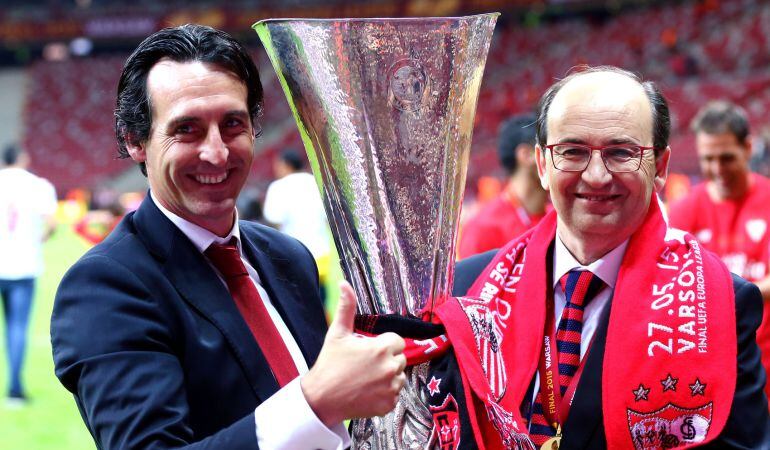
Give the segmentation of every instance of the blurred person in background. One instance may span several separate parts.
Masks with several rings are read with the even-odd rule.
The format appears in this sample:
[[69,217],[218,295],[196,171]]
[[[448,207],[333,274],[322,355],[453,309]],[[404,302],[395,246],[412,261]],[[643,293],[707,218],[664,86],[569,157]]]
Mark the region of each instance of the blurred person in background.
[[[707,104],[697,113],[691,124],[701,171],[706,181],[692,188],[689,195],[672,204],[669,212],[671,225],[694,234],[706,247],[719,255],[731,271],[756,284],[762,293],[765,306],[762,324],[756,333],[766,371],[770,368],[770,310],[767,306],[770,299],[770,229],[770,179],[752,172],[748,166],[752,153],[752,144],[747,114],[740,106],[726,101],[715,101]],[[765,392],[770,395],[770,388],[766,384]]]
[[258,189],[251,187],[242,190],[236,202],[236,206],[241,220],[253,221],[265,225],[269,225],[264,218],[262,203],[261,199],[262,195]]
[[90,244],[94,245],[104,240],[120,222],[125,213],[125,209],[117,198],[104,208],[99,208],[88,211],[83,217],[74,224],[73,228],[76,233]]
[[256,120],[262,107],[262,89],[256,66],[243,46],[224,32],[197,24],[160,30],[143,41],[125,63],[118,86],[115,129],[122,157],[132,157],[149,180],[150,193],[135,212],[128,213],[110,235],[87,253],[63,277],[56,296],[51,321],[51,336],[56,375],[73,396],[99,449],[340,449],[350,444],[344,419],[382,415],[393,408],[405,381],[404,340],[393,334],[367,339],[354,336],[355,296],[348,284],[328,333],[313,256],[300,242],[269,227],[240,220],[235,204],[253,163]]
[[43,268],[42,244],[51,235],[56,225],[54,217],[57,207],[57,199],[54,187],[50,182],[33,174],[27,170],[30,163],[29,155],[18,146],[10,145],[4,149],[2,156],[3,167],[0,171],[0,294],[2,298],[6,329],[6,346],[9,374],[8,400],[10,404],[24,404],[28,398],[22,383],[22,371],[26,347],[26,336],[32,303],[34,296],[36,279],[41,275]]
[[501,165],[506,171],[508,178],[507,182],[501,193],[482,207],[479,211],[464,224],[459,243],[459,257],[463,258],[490,250],[499,248],[537,223],[544,216],[548,195],[541,186],[537,173],[535,153],[535,116],[530,114],[511,117],[501,125],[499,133],[498,155]]
[[305,162],[300,153],[293,149],[287,149],[280,153],[274,160],[273,168],[276,179],[268,186],[262,211],[265,220],[279,230],[300,241],[310,250],[318,266],[322,289],[322,293],[329,267],[331,254],[329,229],[323,205],[314,176],[305,171]]

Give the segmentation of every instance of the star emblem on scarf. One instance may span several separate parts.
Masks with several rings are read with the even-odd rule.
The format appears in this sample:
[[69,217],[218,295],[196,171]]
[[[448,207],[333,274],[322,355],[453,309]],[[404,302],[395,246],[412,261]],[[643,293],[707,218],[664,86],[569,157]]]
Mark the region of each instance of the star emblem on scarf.
[[669,373],[665,379],[661,380],[661,383],[663,387],[663,392],[665,392],[669,390],[676,391],[676,386],[678,382],[678,378],[675,378]]
[[648,400],[648,395],[650,391],[650,388],[646,388],[641,382],[639,386],[636,390],[632,390],[632,392],[635,396],[635,401]]
[[439,377],[439,379],[435,378],[435,376],[432,376],[431,379],[427,385],[427,387],[431,395],[435,395],[439,393],[439,388],[441,380],[442,381]]
[[699,395],[704,396],[704,391],[706,387],[705,383],[700,382],[700,380],[696,377],[695,383],[688,385],[691,390],[691,396],[695,397],[693,396]]

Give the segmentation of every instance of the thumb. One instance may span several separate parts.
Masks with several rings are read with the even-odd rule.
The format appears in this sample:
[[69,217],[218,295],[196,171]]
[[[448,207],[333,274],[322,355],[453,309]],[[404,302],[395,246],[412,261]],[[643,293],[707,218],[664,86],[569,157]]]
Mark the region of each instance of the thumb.
[[351,285],[347,281],[340,282],[340,290],[341,294],[337,306],[337,310],[329,328],[329,332],[336,335],[341,336],[347,335],[353,333],[356,310],[356,296]]

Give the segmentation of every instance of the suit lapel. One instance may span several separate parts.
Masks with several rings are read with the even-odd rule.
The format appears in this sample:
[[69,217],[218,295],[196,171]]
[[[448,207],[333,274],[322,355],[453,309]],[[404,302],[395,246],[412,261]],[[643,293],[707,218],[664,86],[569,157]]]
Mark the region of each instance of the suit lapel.
[[310,318],[318,315],[318,311],[310,310],[310,302],[316,298],[316,293],[306,292],[301,292],[292,276],[297,270],[293,265],[291,261],[276,254],[271,249],[270,242],[250,232],[247,227],[241,226],[241,239],[243,250],[248,260],[252,263],[259,274],[261,283],[267,292],[273,305],[274,305],[297,342],[309,367],[314,362],[321,348],[324,336],[323,331],[318,329],[317,323],[311,322]]
[[181,231],[167,219],[148,198],[144,202],[135,215],[134,220],[139,234],[147,246],[163,263],[164,272],[180,294],[189,304],[216,327],[225,338],[256,395],[262,402],[277,391],[279,387],[262,352],[238,310],[225,286],[207,262],[205,258]]
[[602,369],[609,318],[612,301],[610,301],[602,312],[599,322],[583,373],[580,379],[563,433],[564,437],[562,446],[563,450],[589,448],[589,444],[596,441],[596,433],[602,433],[600,441],[604,442],[602,403],[601,391],[602,387]]

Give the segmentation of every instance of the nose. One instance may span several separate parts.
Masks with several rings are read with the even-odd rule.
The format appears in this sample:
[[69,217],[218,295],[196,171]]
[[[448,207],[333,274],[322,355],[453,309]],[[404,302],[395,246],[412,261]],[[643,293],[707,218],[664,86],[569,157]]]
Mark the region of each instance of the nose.
[[221,166],[227,163],[229,152],[227,147],[223,140],[218,126],[212,124],[206,137],[199,150],[199,156],[201,160],[216,166]]
[[607,169],[602,158],[600,150],[593,150],[588,165],[582,174],[582,179],[591,185],[601,185],[609,182],[612,178],[612,174]]
[[717,175],[722,175],[722,174],[724,170],[724,165],[720,159],[719,158],[715,158],[709,162],[709,169],[712,174]]

